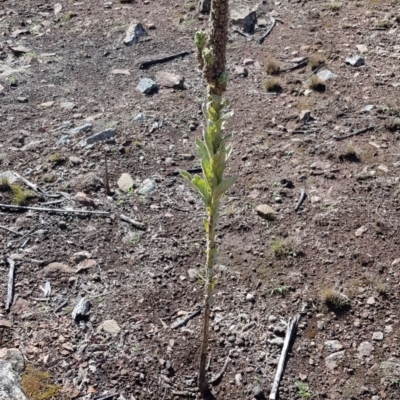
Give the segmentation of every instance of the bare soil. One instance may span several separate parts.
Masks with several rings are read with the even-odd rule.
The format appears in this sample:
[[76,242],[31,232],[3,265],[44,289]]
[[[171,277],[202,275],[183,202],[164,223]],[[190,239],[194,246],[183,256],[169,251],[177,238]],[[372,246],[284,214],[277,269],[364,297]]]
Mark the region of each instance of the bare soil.
[[[0,1],[0,172],[13,170],[46,192],[29,200],[28,206],[95,210],[73,198],[83,191],[105,215],[21,211],[0,207],[0,234],[3,256],[15,258],[16,266],[14,306],[0,318],[11,321],[12,327],[1,328],[1,347],[18,347],[33,367],[49,372],[60,389],[59,398],[94,398],[105,393],[115,393],[115,399],[160,399],[199,398],[196,379],[199,355],[201,320],[198,316],[174,331],[171,323],[202,305],[203,293],[201,278],[205,242],[202,222],[204,206],[176,172],[199,166],[193,139],[202,135],[201,105],[205,96],[205,84],[197,68],[196,53],[140,71],[140,61],[194,49],[194,32],[207,26],[207,16],[197,14],[193,3],[149,0],[121,4],[115,0],[109,9],[104,1],[62,1],[62,11],[55,17],[54,4],[37,0]],[[398,376],[382,367],[383,362],[399,356],[399,224],[400,200],[400,106],[399,102],[400,48],[398,1],[343,1],[337,6],[322,0],[298,2],[282,0],[268,6],[277,23],[262,45],[257,43],[263,29],[246,38],[230,30],[228,49],[229,84],[226,95],[235,113],[226,128],[235,134],[228,173],[240,176],[223,203],[218,239],[219,255],[213,312],[210,374],[218,373],[230,351],[232,359],[221,381],[211,389],[217,400],[251,399],[256,385],[269,395],[288,320],[300,312],[301,318],[280,389],[280,399],[399,399]],[[186,90],[162,88],[150,97],[135,89],[141,77],[154,78],[159,70],[184,75]],[[309,90],[307,81],[312,71],[308,64],[296,69],[295,58],[322,55],[327,69],[338,76],[326,82],[325,92]],[[153,179],[157,189],[145,196],[134,190],[125,193],[116,186],[121,173],[129,173],[139,189],[145,179]],[[282,64],[279,94],[265,91],[267,61],[272,57]],[[130,48],[122,43],[126,27],[136,18],[150,34]],[[83,295],[90,299],[92,306],[88,322],[77,326],[71,316],[72,309]],[[80,144],[86,137],[109,128],[116,129],[116,137],[87,148]],[[341,310],[330,310],[325,304],[327,288],[347,296],[348,304]],[[72,255],[82,251],[90,252],[91,266],[76,273]],[[122,330],[114,335],[97,329],[103,320],[115,320]],[[255,211],[259,204],[268,204],[276,211],[274,220],[265,220]],[[8,274],[7,263],[1,265],[0,299],[6,299]],[[366,64],[356,68],[344,62],[353,53],[363,56]],[[121,213],[148,226],[145,232],[120,219]],[[112,195],[105,192],[105,160],[107,159]],[[235,70],[248,59],[248,77],[237,76]],[[68,131],[90,122],[92,130],[71,135]],[[41,287],[49,280],[53,292],[46,302]],[[12,204],[11,192],[0,192],[0,204]],[[64,264],[64,271],[49,272],[46,266],[55,262]],[[231,2],[231,10],[257,3],[239,0]],[[308,196],[298,211],[294,210],[302,188]],[[299,116],[302,110],[310,110],[311,118],[301,121]],[[11,48],[20,45],[29,50],[21,54]],[[332,350],[328,340],[337,340],[341,345]],[[360,344],[373,349],[362,356]],[[333,363],[326,359],[332,352],[339,357]],[[128,70],[129,74],[114,74],[113,70]],[[342,139],[367,128],[371,130]]]

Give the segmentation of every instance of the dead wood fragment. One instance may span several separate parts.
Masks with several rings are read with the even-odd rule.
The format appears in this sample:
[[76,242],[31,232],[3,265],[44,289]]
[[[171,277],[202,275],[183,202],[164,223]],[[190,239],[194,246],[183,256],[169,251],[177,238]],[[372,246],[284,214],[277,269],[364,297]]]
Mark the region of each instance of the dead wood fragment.
[[259,39],[258,43],[260,44],[264,43],[263,42],[269,34],[270,34],[276,23],[276,22],[275,18],[271,16],[271,25],[263,36]]
[[301,189],[300,197],[295,207],[295,211],[297,212],[300,208],[304,201],[307,196],[307,195],[304,189]]
[[218,382],[222,377],[226,370],[228,364],[230,360],[230,357],[232,350],[230,350],[223,366],[220,372],[210,379],[210,384],[212,384]]
[[35,207],[21,206],[4,204],[0,204],[0,208],[18,209],[23,210],[43,211],[46,212],[68,213],[84,213],[88,214],[105,215],[109,215],[110,213],[111,212],[101,211],[77,210],[67,209],[55,209],[49,208]]
[[144,224],[130,218],[122,214],[120,216],[121,220],[125,221],[130,223],[137,228],[142,230],[146,230],[147,228],[148,227]]
[[278,365],[276,373],[271,392],[269,398],[271,400],[276,400],[277,398],[280,381],[282,377],[286,361],[287,355],[291,341],[297,328],[297,325],[300,319],[300,314],[297,314],[293,319],[287,329],[283,347],[280,359]]
[[150,60],[144,61],[143,62],[139,64],[139,69],[147,69],[151,67],[153,65],[166,62],[171,61],[177,58],[186,56],[191,54],[193,52],[189,51],[185,51],[171,55]]
[[22,236],[24,234],[15,231],[11,229],[4,226],[1,226],[0,224],[0,229],[3,229],[12,233],[18,235]]
[[5,261],[7,262],[5,263],[9,265],[9,273],[7,289],[6,310],[7,311],[9,311],[13,303],[14,285],[15,268],[15,264],[14,260],[10,258],[6,258]]
[[361,129],[361,130],[353,132],[347,135],[343,136],[333,136],[333,139],[339,141],[351,138],[355,136],[357,136],[374,129],[376,127],[372,126],[369,126],[369,127]]
[[171,329],[175,329],[185,324],[191,319],[200,314],[201,310],[201,308],[199,308],[192,313],[186,316],[185,318],[179,319],[171,325]]

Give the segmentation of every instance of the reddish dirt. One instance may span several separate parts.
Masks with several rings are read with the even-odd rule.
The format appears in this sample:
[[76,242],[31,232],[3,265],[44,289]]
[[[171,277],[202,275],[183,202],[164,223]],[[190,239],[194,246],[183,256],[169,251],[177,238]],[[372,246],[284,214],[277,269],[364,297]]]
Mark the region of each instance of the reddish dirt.
[[[47,193],[64,193],[63,202],[47,207],[81,209],[85,206],[72,199],[80,191],[96,201],[96,210],[111,212],[108,216],[62,214],[1,208],[0,224],[19,233],[0,229],[3,256],[16,258],[15,305],[0,317],[12,321],[12,328],[2,328],[1,347],[19,347],[26,360],[40,370],[49,371],[61,390],[59,398],[93,398],[107,392],[116,393],[115,399],[151,399],[200,398],[196,388],[201,320],[199,316],[174,331],[169,327],[181,315],[194,311],[203,301],[201,279],[189,277],[188,268],[200,271],[204,258],[203,206],[176,171],[198,166],[194,137],[201,137],[202,123],[201,107],[206,86],[197,67],[195,54],[143,70],[137,68],[142,60],[193,49],[193,33],[207,26],[207,16],[198,15],[191,2],[141,1],[104,8],[104,1],[64,2],[62,12],[55,18],[53,4],[34,0],[0,2],[0,84],[5,88],[0,95],[0,172],[14,170]],[[399,399],[398,375],[388,373],[381,363],[391,358],[399,360],[399,271],[400,261],[398,228],[400,205],[400,137],[399,70],[400,48],[398,3],[375,0],[342,2],[339,9],[325,1],[293,2],[282,0],[269,7],[278,22],[262,45],[256,43],[262,32],[258,31],[249,40],[230,29],[228,60],[230,78],[226,97],[235,113],[226,129],[235,133],[228,174],[238,174],[239,179],[223,203],[218,237],[219,255],[212,326],[211,373],[218,373],[230,350],[232,358],[221,381],[211,389],[216,400],[251,399],[253,388],[260,385],[268,398],[281,348],[271,340],[284,336],[286,321],[301,312],[300,322],[281,385],[280,399]],[[325,92],[306,92],[310,65],[280,73],[281,93],[267,93],[264,87],[267,61],[274,56],[286,69],[294,65],[290,59],[324,54],[327,68],[338,76],[327,82]],[[159,70],[184,75],[186,90],[161,89],[150,97],[136,91],[140,77],[154,78]],[[79,273],[61,272],[45,276],[46,266],[55,261],[76,268],[70,257],[81,250],[90,252],[97,265]],[[118,190],[117,181],[122,173],[130,173],[137,186],[150,177],[158,188],[148,196]],[[125,30],[134,18],[142,23],[150,35],[131,48],[122,43]],[[88,323],[77,327],[70,315],[81,296],[91,297],[92,306]],[[350,302],[342,312],[328,310],[323,298],[327,288],[346,295]],[[80,146],[86,136],[113,127],[118,135],[89,149]],[[327,340],[338,340],[345,353],[332,369],[325,360],[333,351],[328,349]],[[365,66],[351,68],[344,60],[358,51],[356,45],[366,45]],[[70,142],[56,149],[56,143],[71,129],[92,122],[91,132],[71,135]],[[122,330],[115,335],[96,330],[101,322],[113,318]],[[255,210],[260,203],[272,206],[276,213],[273,221],[263,220]],[[121,213],[148,225],[144,232],[119,219]],[[245,79],[234,74],[244,59],[253,59]],[[6,299],[8,271],[3,263],[0,297]],[[103,183],[107,156],[112,194],[108,196]],[[52,284],[51,301],[44,301],[41,288],[47,280]],[[43,196],[29,200],[31,207],[60,199]],[[358,356],[362,341],[374,345],[368,356]],[[22,45],[31,50],[18,58],[9,46]],[[302,188],[308,196],[297,213],[294,209]],[[309,108],[313,121],[300,122],[299,113]],[[12,204],[11,193],[0,191],[0,203]],[[240,0],[231,3],[231,9],[256,5]],[[5,67],[29,67],[6,76]],[[342,137],[368,127],[372,129],[341,141]],[[129,70],[130,75],[113,75],[115,69]],[[373,340],[373,332],[383,332],[383,340]],[[68,304],[56,313],[55,309],[67,298]],[[142,124],[135,120],[140,112],[145,116]],[[62,108],[65,102],[73,103],[73,109]],[[254,295],[254,302],[245,301],[248,293]],[[247,331],[242,328],[254,321]]]

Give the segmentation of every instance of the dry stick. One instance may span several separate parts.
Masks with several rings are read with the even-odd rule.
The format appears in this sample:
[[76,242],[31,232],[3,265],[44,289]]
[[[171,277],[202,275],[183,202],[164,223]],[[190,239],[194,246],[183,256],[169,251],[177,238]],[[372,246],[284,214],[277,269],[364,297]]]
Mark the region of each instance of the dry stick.
[[271,25],[263,36],[259,39],[258,43],[261,44],[262,44],[266,37],[270,34],[276,23],[276,21],[274,17],[271,17]]
[[300,313],[294,317],[287,330],[282,351],[272,388],[269,398],[271,400],[276,400],[277,398],[280,381],[282,377],[284,368],[289,347],[291,340],[297,327],[297,325],[300,319]]
[[26,185],[36,192],[40,194],[45,195],[45,192],[41,189],[35,184],[29,181],[28,180],[17,173],[15,172],[13,172],[13,174],[23,181]]
[[287,72],[302,68],[307,66],[308,64],[308,60],[306,60],[302,62],[291,67],[286,68],[281,70],[280,72]]
[[184,318],[177,321],[171,325],[171,329],[175,329],[185,324],[191,319],[200,314],[201,310],[201,308],[198,309]]
[[139,64],[139,69],[147,69],[153,65],[166,62],[171,61],[177,58],[186,56],[192,53],[191,51],[184,51],[179,53],[163,57],[145,61]]
[[0,229],[3,229],[12,233],[15,234],[22,236],[24,234],[15,231],[11,229],[0,225]]
[[334,139],[338,141],[344,140],[350,138],[364,133],[374,129],[376,127],[372,126],[369,126],[369,127],[361,129],[362,130],[356,131],[345,136],[337,137],[339,136],[333,136],[333,140]]
[[208,383],[212,384],[220,380],[223,375],[225,372],[228,364],[230,360],[230,357],[232,350],[230,350],[223,366],[221,370],[218,374],[211,378],[210,382]]
[[320,64],[317,68],[313,70],[311,74],[307,76],[307,78],[303,81],[304,83],[307,82],[308,79],[315,74],[323,67],[325,66],[325,62],[324,62]]
[[79,210],[57,209],[47,208],[33,207],[21,206],[4,204],[0,204],[0,208],[16,209],[25,210],[41,211],[50,212],[71,213],[84,213],[88,214],[105,215],[109,215],[110,213],[111,212],[101,211]]
[[247,34],[243,32],[238,29],[233,29],[233,32],[236,33],[240,34],[240,35],[245,37],[246,38],[250,38],[250,39],[252,38],[251,35]]
[[147,228],[148,227],[144,224],[130,218],[122,214],[120,216],[121,220],[125,221],[130,223],[137,228],[142,230],[146,230]]
[[58,305],[54,311],[54,313],[56,313],[66,306],[67,304],[68,306],[69,297],[68,295],[67,299],[65,299],[59,306]]
[[9,311],[13,302],[13,293],[14,285],[15,265],[14,261],[10,258],[6,258],[6,263],[8,263],[9,267],[9,276],[7,289],[6,310],[7,311]]
[[108,169],[107,156],[105,153],[105,183],[107,195],[111,194],[110,193],[109,178]]
[[301,189],[300,197],[295,207],[295,211],[297,212],[303,203],[305,199],[307,196],[307,195],[304,189]]

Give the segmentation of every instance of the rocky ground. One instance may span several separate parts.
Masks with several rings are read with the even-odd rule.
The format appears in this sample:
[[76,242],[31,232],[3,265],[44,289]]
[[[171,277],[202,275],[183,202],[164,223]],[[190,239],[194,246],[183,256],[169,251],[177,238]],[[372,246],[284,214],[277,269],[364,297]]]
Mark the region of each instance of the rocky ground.
[[[0,319],[1,357],[23,357],[30,375],[49,382],[27,396],[34,400],[47,390],[46,398],[117,399],[158,399],[199,398],[196,386],[201,319],[198,314],[176,329],[171,328],[176,321],[194,312],[202,303],[202,264],[204,260],[203,206],[176,171],[199,169],[194,139],[201,136],[205,84],[197,67],[193,41],[194,32],[207,26],[207,15],[198,13],[194,1],[138,0],[133,2],[75,1],[56,3],[32,0],[0,2],[0,236],[5,260],[1,267],[0,295],[6,305],[9,266],[15,263],[15,288],[10,311],[5,306]],[[397,1],[374,0],[291,2],[284,0],[260,5],[251,1],[231,1],[232,22],[228,47],[229,86],[226,95],[235,114],[226,128],[235,134],[228,173],[240,176],[223,203],[218,240],[220,246],[212,321],[210,375],[219,372],[229,353],[231,358],[223,378],[212,389],[216,400],[268,398],[289,320],[300,312],[301,318],[280,388],[280,399],[398,399],[400,395],[399,311],[400,109],[399,99],[400,17]],[[243,34],[243,8],[256,8],[255,31]],[[184,52],[183,56],[142,69],[144,61]],[[90,312],[83,307],[76,323],[71,314],[83,297],[91,303]],[[124,38],[131,22],[143,24],[136,39]],[[16,204],[47,210],[9,208]],[[302,190],[307,194],[303,203],[296,208]],[[274,24],[263,44],[258,40]],[[281,70],[276,79],[268,76]]]

